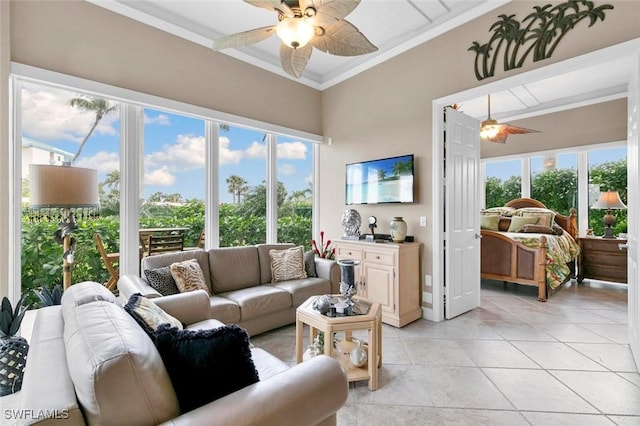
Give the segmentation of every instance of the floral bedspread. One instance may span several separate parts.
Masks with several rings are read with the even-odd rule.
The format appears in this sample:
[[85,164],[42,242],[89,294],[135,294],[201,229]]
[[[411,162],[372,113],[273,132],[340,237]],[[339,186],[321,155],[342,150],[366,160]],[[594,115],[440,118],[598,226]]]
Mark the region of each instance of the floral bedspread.
[[575,240],[566,232],[561,236],[544,234],[522,233],[513,233],[505,232],[504,234],[510,238],[523,244],[528,247],[537,248],[540,244],[539,240],[541,236],[545,236],[547,240],[546,282],[551,288],[555,288],[562,284],[567,276],[571,273],[567,264],[578,256],[580,249]]

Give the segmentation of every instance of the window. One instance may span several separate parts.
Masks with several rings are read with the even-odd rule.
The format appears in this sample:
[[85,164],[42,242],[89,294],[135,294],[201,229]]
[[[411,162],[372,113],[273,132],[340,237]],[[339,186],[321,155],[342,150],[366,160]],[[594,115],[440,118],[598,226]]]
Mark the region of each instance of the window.
[[277,171],[278,193],[278,242],[292,243],[304,246],[306,250],[311,248],[312,232],[313,192],[313,171],[312,158],[313,148],[311,143],[287,137],[279,136],[277,140]]
[[493,207],[502,206],[512,199],[516,199],[521,197],[521,160],[508,160],[504,161],[486,162],[486,169],[485,192],[485,207]]
[[547,207],[564,215],[568,215],[571,208],[578,209],[578,197],[577,187],[578,183],[577,164],[577,153],[566,153],[560,154],[550,153],[543,156],[537,156],[530,159],[531,178],[530,183],[532,198],[541,202]]
[[[603,235],[604,231],[604,227],[603,218],[606,210],[597,210],[589,208],[597,201],[600,192],[609,190],[618,192],[623,203],[627,204],[627,170],[626,147],[618,147],[614,148],[600,149],[589,151],[588,156],[589,180],[588,209],[588,225],[593,231],[594,235]],[[614,230],[614,235],[627,231],[627,210],[615,210],[611,212],[616,218],[616,222]]]

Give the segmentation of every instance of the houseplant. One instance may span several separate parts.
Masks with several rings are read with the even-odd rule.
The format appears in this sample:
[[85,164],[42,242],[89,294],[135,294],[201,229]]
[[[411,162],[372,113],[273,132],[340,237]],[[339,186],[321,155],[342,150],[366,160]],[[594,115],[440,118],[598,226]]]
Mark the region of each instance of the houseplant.
[[18,300],[14,310],[8,298],[4,297],[0,306],[0,396],[11,394],[21,389],[24,370],[29,346],[27,340],[21,336],[16,336],[28,306],[24,305],[25,294]]
[[60,305],[62,297],[62,290],[59,284],[56,284],[52,291],[47,286],[43,286],[39,289],[34,290],[34,292],[39,299],[42,307]]

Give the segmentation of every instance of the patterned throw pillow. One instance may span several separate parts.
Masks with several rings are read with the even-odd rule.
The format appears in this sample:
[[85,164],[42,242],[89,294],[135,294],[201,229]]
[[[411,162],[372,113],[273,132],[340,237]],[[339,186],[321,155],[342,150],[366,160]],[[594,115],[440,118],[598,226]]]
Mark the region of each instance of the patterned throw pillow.
[[164,311],[153,302],[142,296],[139,292],[131,296],[124,308],[149,335],[155,332],[161,324],[167,324],[172,328],[183,329],[182,323],[177,319]]
[[202,289],[206,291],[210,294],[209,289],[205,281],[203,273],[196,258],[186,261],[174,263],[170,265],[171,273],[176,283],[176,285],[180,292],[187,292]]
[[287,280],[308,278],[307,277],[304,260],[304,250],[302,246],[295,247],[283,250],[277,250],[273,249],[268,252],[271,260],[271,267],[272,281],[273,283]]
[[483,215],[485,216],[481,216],[481,221],[480,225],[481,229],[484,229],[489,230],[498,231],[498,225],[500,220],[500,216],[496,215]]
[[316,267],[315,264],[315,252],[312,250],[310,250],[304,253],[304,257],[305,271],[307,275],[307,277],[317,277]]
[[539,218],[537,224],[545,226],[551,227],[554,222],[555,217],[556,213],[553,211],[545,208],[529,207],[521,208],[515,211],[514,215],[524,217],[535,217]]
[[152,287],[162,295],[165,296],[179,293],[179,289],[177,288],[176,283],[171,273],[169,266],[165,266],[157,269],[149,269],[143,270],[148,283]]

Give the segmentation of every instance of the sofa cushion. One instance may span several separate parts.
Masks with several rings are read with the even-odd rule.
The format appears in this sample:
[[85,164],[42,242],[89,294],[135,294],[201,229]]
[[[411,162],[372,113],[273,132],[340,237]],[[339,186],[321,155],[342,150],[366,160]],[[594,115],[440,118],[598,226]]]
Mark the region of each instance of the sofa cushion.
[[149,285],[157,291],[163,296],[175,294],[180,292],[173,277],[169,266],[165,266],[160,268],[150,269],[145,269],[144,274]]
[[204,277],[203,272],[199,265],[198,261],[194,259],[174,263],[170,265],[171,273],[180,292],[186,292],[198,290],[204,290],[210,295],[209,287],[206,283]]
[[138,293],[131,296],[129,300],[124,307],[125,311],[129,313],[146,332],[151,335],[162,324],[168,324],[179,329],[183,328],[182,323],[174,317],[167,313],[150,300]]
[[219,295],[229,299],[239,305],[240,309],[240,320],[244,321],[263,316],[278,311],[292,307],[292,297],[290,293],[284,290],[268,285],[261,285],[230,292],[222,293]]
[[236,323],[240,322],[240,306],[235,302],[225,297],[215,296],[210,296],[210,317],[218,320],[224,323]]
[[117,299],[113,293],[104,286],[94,282],[88,281],[75,284],[71,287],[73,291],[64,290],[61,302],[63,309],[71,309],[84,304],[99,301],[104,301],[117,304]]
[[169,266],[174,263],[192,259],[196,259],[203,273],[204,279],[207,285],[211,290],[211,280],[209,272],[209,256],[207,251],[201,250],[190,250],[186,251],[180,251],[144,257],[141,262],[141,270],[143,274],[146,269],[156,269],[162,267]]
[[270,250],[283,250],[291,248],[295,246],[294,244],[282,243],[278,244],[257,244],[256,246],[258,253],[260,269],[260,284],[267,284],[272,282],[271,267],[271,258],[269,254]]
[[182,412],[187,412],[257,382],[259,377],[252,359],[248,336],[245,330],[236,325],[230,325],[208,330],[179,330],[163,324],[155,334],[156,345],[171,378]]
[[296,279],[306,278],[307,276],[305,269],[303,246],[299,246],[283,250],[270,250],[269,254],[271,261],[271,267],[272,283]]
[[331,285],[330,281],[320,278],[304,278],[306,279],[292,280],[271,284],[275,287],[289,292],[292,296],[292,302],[294,307],[298,307],[311,296],[331,293]]
[[[88,424],[112,425],[133,424],[158,424],[176,417],[180,412],[177,398],[161,358],[152,341],[130,315],[115,303],[97,301],[78,306],[74,309],[63,309],[64,325],[64,337],[68,369],[76,390],[77,397]],[[74,292],[75,284],[65,291],[65,298]]]
[[228,247],[209,250],[209,263],[213,293],[219,293],[242,289],[260,284],[260,268],[258,258],[258,252],[255,246],[249,246],[245,247]]
[[270,353],[262,349],[253,347],[255,348],[251,348],[252,358],[259,375],[261,381],[267,380],[271,377],[288,369],[289,367],[286,363],[281,360]]

